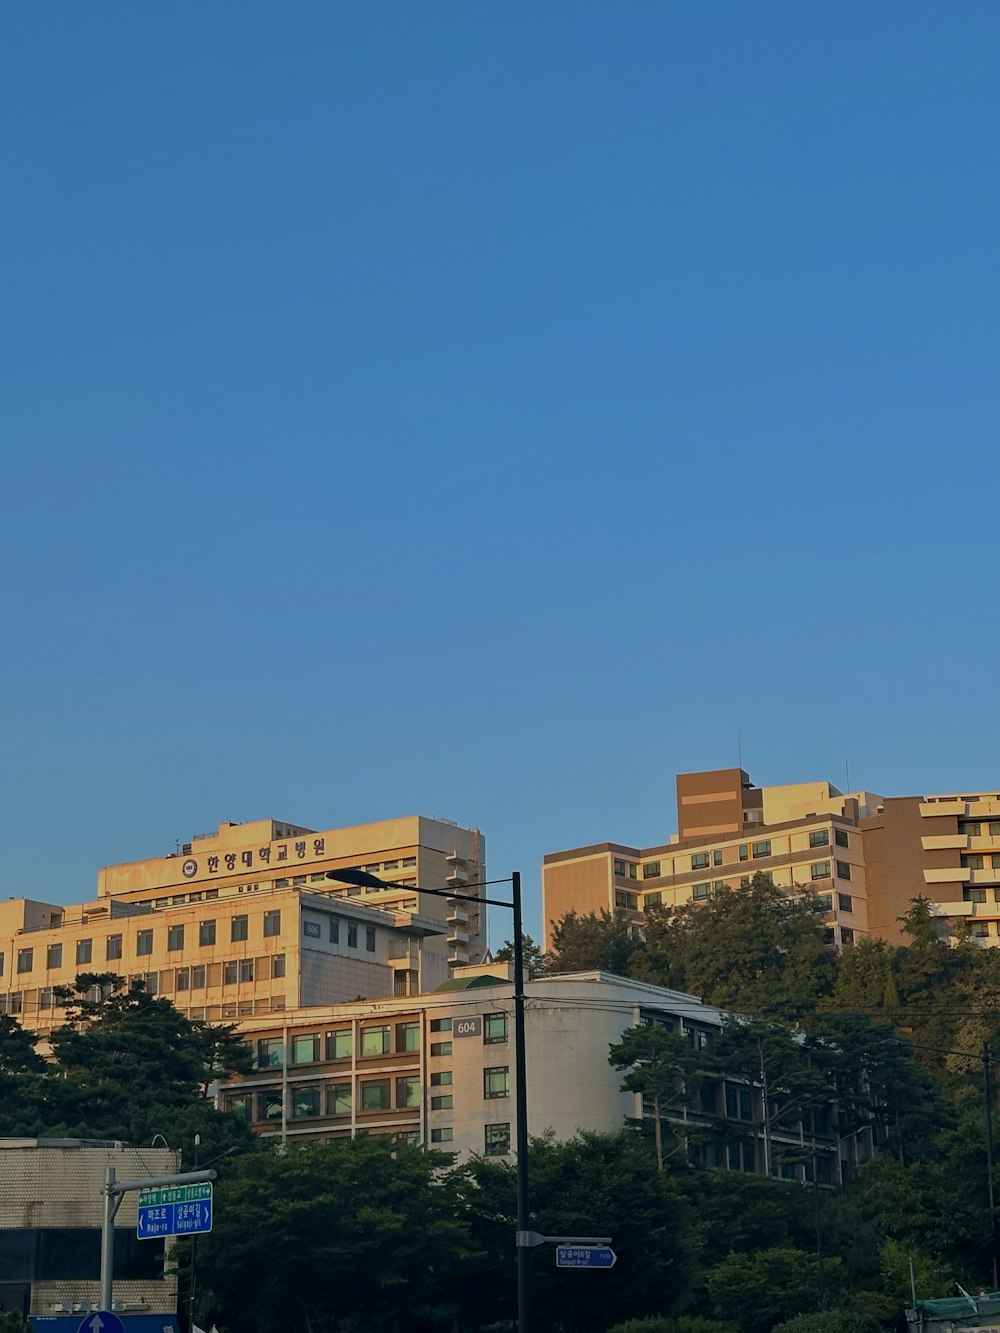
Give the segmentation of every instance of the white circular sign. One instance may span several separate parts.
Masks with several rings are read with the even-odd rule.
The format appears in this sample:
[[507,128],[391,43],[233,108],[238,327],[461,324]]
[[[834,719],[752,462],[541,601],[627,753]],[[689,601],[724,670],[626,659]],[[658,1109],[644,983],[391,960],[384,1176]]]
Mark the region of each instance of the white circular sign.
[[190,878],[196,875],[198,868],[198,864],[196,860],[192,859],[186,859],[182,866],[182,873],[186,878]]

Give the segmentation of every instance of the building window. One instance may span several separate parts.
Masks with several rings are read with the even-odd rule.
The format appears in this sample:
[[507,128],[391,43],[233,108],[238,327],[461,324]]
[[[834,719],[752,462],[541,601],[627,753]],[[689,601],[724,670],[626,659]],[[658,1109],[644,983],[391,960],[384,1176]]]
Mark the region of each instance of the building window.
[[503,1012],[484,1014],[483,1025],[483,1038],[484,1044],[506,1043],[508,1039],[508,1029],[507,1014]]
[[452,1142],[454,1137],[454,1132],[452,1128],[448,1127],[447,1128],[431,1129],[430,1138],[431,1143],[437,1143]]
[[317,1085],[295,1087],[292,1096],[292,1118],[306,1118],[315,1117],[320,1114],[320,1090]]
[[973,938],[984,938],[988,936],[989,932],[989,927],[987,922],[973,922],[970,926],[970,933]]
[[614,875],[624,877],[626,874],[626,866],[624,861],[620,860],[614,860]]
[[851,868],[850,864],[840,861],[836,861],[836,867],[837,877],[847,880],[851,880]]
[[660,876],[660,862],[644,863],[643,870],[643,878],[654,878]]
[[300,1036],[293,1036],[291,1046],[291,1063],[296,1064],[311,1063],[320,1060],[320,1038],[318,1034],[309,1034]]
[[723,863],[723,853],[722,849],[714,849],[712,855],[714,866],[721,866]]
[[829,845],[829,833],[827,829],[819,829],[817,830],[811,830],[809,834],[809,844],[810,848],[825,846]]
[[326,1059],[350,1059],[353,1052],[352,1032],[349,1028],[326,1033]]
[[186,991],[190,989],[190,969],[186,967],[176,969],[175,976],[175,991]]
[[421,1089],[419,1077],[407,1075],[396,1079],[396,1103],[397,1109],[418,1108],[421,1104]]
[[710,857],[708,852],[700,852],[692,855],[691,860],[691,866],[692,870],[707,868],[710,863]]
[[389,1026],[363,1028],[361,1034],[361,1056],[366,1057],[379,1056],[391,1052],[390,1036],[391,1030]]
[[283,1038],[276,1038],[258,1039],[257,1046],[256,1068],[260,1069],[281,1067],[283,1062],[283,1055],[284,1049]]
[[243,1121],[248,1123],[252,1121],[253,1116],[252,1109],[252,1102],[253,1094],[249,1092],[226,1095],[224,1102],[225,1110],[236,1115]]
[[662,891],[651,891],[644,894],[643,903],[644,910],[648,910],[651,908],[662,906]]
[[728,1118],[753,1121],[753,1104],[750,1090],[725,1084],[725,1113]]
[[275,955],[272,959],[272,979],[279,979],[284,978],[286,974],[286,960],[285,955]]
[[371,952],[375,952],[376,948],[376,931],[375,927],[366,927],[366,951]]
[[446,1086],[451,1086],[453,1081],[453,1072],[449,1070],[436,1072],[430,1075],[430,1085],[433,1087]]
[[968,886],[963,886],[963,900],[967,902],[978,903],[984,903],[987,901],[985,888],[971,888]]
[[692,898],[695,900],[702,900],[707,899],[710,895],[710,884],[706,882],[692,885]]
[[239,978],[241,982],[252,982],[254,979],[254,959],[245,959],[239,961]]
[[959,833],[965,836],[977,837],[982,836],[981,823],[980,821],[959,820],[958,829]]
[[216,942],[216,921],[214,919],[203,921],[199,925],[199,945],[203,947],[208,946],[214,946]]
[[27,973],[32,971],[33,967],[33,948],[19,949],[17,955],[17,973]]
[[835,931],[832,926],[824,927],[823,938],[824,944],[829,945],[835,944]]
[[366,1112],[374,1112],[391,1109],[390,1094],[390,1082],[387,1078],[377,1080],[366,1080],[361,1083],[361,1111]]
[[355,923],[348,923],[347,930],[347,945],[351,948],[357,948],[358,944],[358,925]]
[[238,967],[238,963],[235,959],[223,963],[223,985],[232,985],[237,984],[239,972]]
[[740,845],[738,849],[738,860],[743,861],[749,859],[749,849],[747,845]]
[[265,912],[263,920],[263,933],[264,937],[275,937],[280,935],[281,931],[280,921],[281,915],[280,910],[273,910]]
[[816,908],[820,911],[827,911],[832,910],[832,893],[824,893],[816,895]]
[[510,1154],[510,1123],[495,1123],[485,1125],[484,1156],[505,1156]]
[[410,1052],[415,1052],[419,1050],[420,1027],[418,1022],[412,1021],[396,1024],[395,1031],[396,1049],[397,1053]]
[[[86,939],[77,941],[76,948],[76,964],[89,964],[92,960],[92,940]],[[149,932],[151,940],[152,932]],[[151,946],[149,952],[152,952]]]
[[851,896],[846,894],[840,893],[838,897],[839,910],[843,912],[853,913],[853,901]]
[[4,953],[0,950],[0,976],[4,976]]
[[831,866],[829,861],[811,864],[810,869],[812,881],[830,878],[831,872]]
[[615,890],[615,903],[616,907],[630,910],[637,910],[637,895],[623,890]]
[[841,927],[841,940],[843,945],[853,944],[855,935],[855,933],[853,929],[846,927]]
[[173,925],[168,928],[167,943],[167,951],[176,951],[183,950],[184,944],[184,925]]
[[430,1023],[430,1030],[432,1033],[437,1032],[448,1032],[452,1031],[452,1018],[440,1018],[438,1019],[432,1019]]
[[340,923],[338,918],[332,917],[329,920],[329,929],[328,934],[329,942],[339,944],[340,940]]
[[453,1109],[453,1095],[447,1094],[431,1096],[431,1110],[437,1111],[446,1109],[450,1110]]
[[352,1108],[352,1087],[350,1083],[337,1083],[328,1088],[327,1095],[327,1115],[350,1115]]
[[508,1097],[509,1093],[509,1071],[507,1067],[484,1068],[484,1097],[488,1099]]
[[136,940],[136,952],[138,956],[151,955],[153,951],[153,930],[138,930]]
[[61,968],[62,964],[62,943],[47,945],[46,956],[46,969]]
[[231,942],[239,942],[248,940],[248,915],[236,915],[231,920]]
[[191,970],[191,979],[192,989],[204,989],[206,985],[207,974],[205,965],[194,965]]
[[762,858],[771,856],[771,840],[763,840],[752,843],[752,854],[754,858]]
[[452,1041],[441,1041],[443,1042],[431,1043],[430,1052],[430,1056],[443,1056],[452,1054]]
[[835,829],[835,842],[837,846],[844,847],[849,847],[849,838],[846,831],[838,828],[839,829]]
[[123,937],[120,933],[108,936],[106,943],[106,960],[110,961],[122,958],[123,942]]

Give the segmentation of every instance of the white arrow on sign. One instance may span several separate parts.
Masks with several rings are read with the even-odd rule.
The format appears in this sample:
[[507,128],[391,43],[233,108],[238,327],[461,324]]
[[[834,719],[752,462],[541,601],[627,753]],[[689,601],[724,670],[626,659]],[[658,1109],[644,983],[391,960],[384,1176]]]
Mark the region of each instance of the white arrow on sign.
[[89,1326],[93,1331],[93,1333],[101,1333],[101,1331],[104,1327],[104,1321],[101,1319],[100,1314],[94,1314],[89,1322]]

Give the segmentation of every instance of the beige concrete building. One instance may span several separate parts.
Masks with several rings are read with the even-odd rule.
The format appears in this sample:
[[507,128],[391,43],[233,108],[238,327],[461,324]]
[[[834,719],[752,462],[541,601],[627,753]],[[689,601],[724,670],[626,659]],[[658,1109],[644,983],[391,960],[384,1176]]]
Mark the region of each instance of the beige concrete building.
[[640,925],[648,908],[705,901],[722,888],[747,887],[756,872],[768,874],[777,887],[813,892],[821,899],[829,942],[840,946],[869,931],[867,876],[861,824],[878,809],[882,798],[863,790],[845,795],[825,781],[757,789],[742,768],[680,775],[677,779],[677,834],[663,844],[641,848],[606,842],[546,855],[542,866],[544,948],[551,948],[553,925],[569,912],[623,911]]
[[[107,867],[99,872],[96,900],[72,906],[16,898],[0,904],[0,1009],[42,1033],[61,1020],[52,993],[82,972],[114,972],[128,979],[141,978],[150,992],[169,997],[188,1017],[222,1022],[365,996],[411,995],[442,983],[450,969],[482,957],[486,949],[486,913],[476,903],[418,894],[416,885],[474,895],[485,877],[485,841],[480,831],[417,816],[342,829],[317,831],[273,820],[221,825],[215,834],[198,836],[168,856]],[[399,886],[384,891],[335,886],[326,871],[357,864]]]
[[[44,1318],[37,1326],[57,1333],[78,1329],[86,1313],[100,1309],[100,1240],[103,1212],[102,1188],[107,1167],[114,1166],[119,1180],[139,1180],[179,1171],[179,1153],[161,1148],[131,1148],[120,1143],[62,1139],[0,1139],[0,1300],[3,1308]],[[125,1192],[115,1223],[114,1309],[130,1328],[176,1332],[177,1282],[174,1270],[164,1268],[164,1239],[139,1241],[136,1235],[137,1193]]]
[[[219,1106],[242,1115],[262,1136],[330,1141],[363,1133],[391,1134],[404,1146],[422,1144],[463,1157],[474,1153],[513,1161],[516,1137],[513,986],[507,968],[485,966],[460,970],[441,991],[411,999],[341,1005],[307,1014],[248,1019],[242,1026],[255,1051],[256,1072],[219,1089]],[[686,1037],[696,1049],[707,1049],[722,1026],[723,1014],[691,995],[597,972],[536,977],[526,984],[526,1082],[529,1134],[552,1132],[563,1141],[580,1131],[617,1132],[630,1119],[652,1114],[640,1095],[621,1091],[622,1074],[608,1065],[608,1049],[626,1029],[643,1022],[659,1023]],[[678,1133],[690,1132],[689,1157],[701,1165],[759,1172],[764,1170],[759,1091],[722,1075],[705,1086],[699,1107],[671,1112]],[[858,1156],[871,1152],[867,1137],[839,1144],[834,1118],[815,1140],[821,1182],[839,1183]],[[804,1180],[802,1126],[774,1133],[775,1174]],[[780,1164],[782,1146],[796,1146],[795,1162]],[[695,1130],[715,1129],[712,1141],[695,1143]]]
[[964,931],[984,946],[995,947],[1000,943],[1000,792],[970,792],[886,799],[862,826],[871,893],[871,933],[895,942],[906,941],[898,922],[910,909],[914,897],[926,896],[943,928],[955,933]]

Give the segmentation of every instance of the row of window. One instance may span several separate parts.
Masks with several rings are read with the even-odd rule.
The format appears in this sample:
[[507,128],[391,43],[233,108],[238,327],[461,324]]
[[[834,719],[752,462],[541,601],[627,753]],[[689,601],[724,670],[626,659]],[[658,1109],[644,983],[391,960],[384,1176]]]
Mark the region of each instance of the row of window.
[[[711,866],[718,867],[724,865],[724,852],[720,847],[715,849],[692,853],[690,860],[692,870],[706,869]],[[750,844],[740,845],[738,849],[739,860],[766,858],[772,855],[772,840],[761,840]],[[809,848],[829,846],[829,829],[810,830],[809,837]],[[642,872],[644,879],[661,877],[661,861],[643,863]],[[615,860],[614,867],[616,875],[635,878],[635,867],[630,863]],[[848,834],[840,828],[833,830],[836,845],[846,848],[849,844]]]
[[980,903],[986,903],[987,899],[987,892],[991,890],[995,902],[1000,903],[1000,888],[995,887],[989,890],[985,887],[972,887],[967,885],[963,887],[963,900],[967,902]]
[[[818,909],[824,911],[830,911],[833,907],[833,897],[832,893],[824,893],[816,896],[816,900]],[[842,893],[838,895],[838,906],[840,911],[849,913],[853,913],[853,897]]]
[[960,863],[963,868],[977,869],[981,870],[987,868],[1000,869],[1000,854],[985,855],[981,854],[961,854]]
[[[150,956],[154,951],[154,928],[144,928],[136,932],[135,956]],[[230,918],[230,942],[248,941],[249,936],[249,917],[242,914]],[[217,920],[211,919],[198,924],[198,944],[202,947],[214,946],[217,941]],[[62,943],[53,943],[45,947],[45,969],[53,970],[62,968],[64,960],[64,947]],[[76,940],[75,949],[75,965],[82,966],[93,964],[93,938]],[[184,950],[186,925],[176,924],[167,928],[167,952]],[[123,934],[115,933],[105,938],[105,961],[115,961],[123,958]],[[17,950],[16,969],[19,974],[30,973],[34,968],[36,950],[33,946]],[[263,937],[268,938],[278,937],[281,933],[280,910],[265,912],[263,920]],[[0,952],[0,975],[3,974],[3,956]]]
[[[367,1058],[420,1051],[420,1025],[418,1021],[408,1020],[392,1024],[374,1024],[362,1026],[358,1031],[356,1051],[359,1058]],[[354,1033],[351,1027],[319,1033],[292,1035],[288,1049],[289,1064],[299,1065],[328,1060],[350,1060],[355,1053]],[[285,1055],[284,1038],[276,1037],[257,1040],[256,1068],[281,1068]],[[505,1043],[508,1039],[508,1017],[505,1012],[483,1015],[483,1044]],[[452,1018],[432,1019],[430,1026],[432,1033],[452,1031]],[[431,1042],[431,1055],[451,1054],[451,1042]]]
[[[328,921],[328,942],[340,945],[343,936],[348,948],[359,948],[359,926],[357,922],[351,921],[342,922],[340,918],[330,917]],[[323,932],[319,921],[310,920],[303,920],[303,935],[307,938],[320,939]],[[376,928],[370,926],[365,928],[365,946],[367,952],[376,952]],[[345,931],[341,930],[342,925],[346,927]]]
[[[983,821],[959,819],[958,828],[959,833],[966,836],[979,837],[983,836]],[[986,821],[987,837],[1000,837],[1000,821]]]
[[[357,1114],[372,1114],[395,1110],[419,1109],[421,1105],[421,1082],[418,1075],[403,1075],[395,1077],[366,1078],[358,1081],[357,1088],[350,1081],[294,1085],[288,1088],[287,1114],[290,1119],[349,1116],[355,1111],[354,1098],[357,1091]],[[281,1120],[284,1106],[282,1088],[277,1085],[264,1088],[247,1089],[227,1094],[224,1104],[226,1110],[237,1113],[249,1123]],[[487,1101],[509,1097],[509,1067],[496,1067],[483,1070],[483,1096]],[[433,1091],[438,1085],[431,1079],[430,1110],[453,1110],[453,1094]]]

